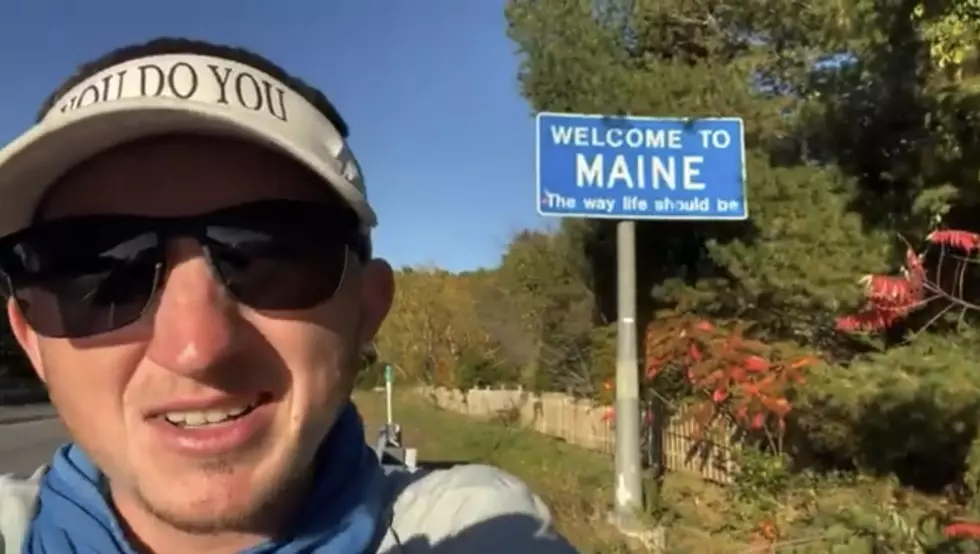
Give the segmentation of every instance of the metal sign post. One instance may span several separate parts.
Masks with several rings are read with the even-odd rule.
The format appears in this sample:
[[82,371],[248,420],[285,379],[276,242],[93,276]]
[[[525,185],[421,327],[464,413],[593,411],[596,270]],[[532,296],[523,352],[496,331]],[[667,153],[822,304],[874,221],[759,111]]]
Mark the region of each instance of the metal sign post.
[[616,421],[615,434],[615,465],[616,479],[614,493],[616,511],[621,512],[628,511],[632,513],[643,506],[641,474],[639,368],[637,352],[636,305],[636,223],[632,221],[622,221],[617,224],[617,340],[615,404]]
[[393,390],[394,372],[391,364],[385,364],[385,388],[386,422],[380,430],[377,449],[382,456],[382,461],[389,460],[402,464],[410,470],[415,471],[417,460],[417,450],[413,448],[406,448],[402,442],[402,430],[399,424],[394,423],[393,412]]
[[385,368],[385,383],[386,405],[386,421],[388,429],[393,427],[393,408],[392,404],[393,392],[393,367],[388,363]]
[[613,519],[625,532],[644,503],[641,466],[639,368],[636,311],[636,220],[747,220],[745,183],[745,155],[743,121],[737,118],[708,118],[704,119],[629,117],[565,113],[539,113],[536,119],[536,176],[538,213],[547,216],[617,220],[617,345],[615,413],[616,436]]

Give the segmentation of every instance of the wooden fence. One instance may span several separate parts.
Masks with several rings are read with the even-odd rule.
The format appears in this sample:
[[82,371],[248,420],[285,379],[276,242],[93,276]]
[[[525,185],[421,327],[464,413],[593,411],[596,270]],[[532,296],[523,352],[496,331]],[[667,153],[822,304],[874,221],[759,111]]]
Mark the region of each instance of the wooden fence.
[[[419,391],[440,408],[478,418],[517,421],[534,430],[589,449],[613,454],[615,430],[608,415],[609,407],[559,393],[532,394],[521,390],[474,389],[467,391],[425,387]],[[671,471],[682,471],[696,474],[707,480],[722,484],[730,483],[735,470],[732,454],[736,443],[734,429],[726,425],[714,426],[710,439],[695,437],[695,422],[683,412],[649,417],[644,440],[644,457],[649,465]]]

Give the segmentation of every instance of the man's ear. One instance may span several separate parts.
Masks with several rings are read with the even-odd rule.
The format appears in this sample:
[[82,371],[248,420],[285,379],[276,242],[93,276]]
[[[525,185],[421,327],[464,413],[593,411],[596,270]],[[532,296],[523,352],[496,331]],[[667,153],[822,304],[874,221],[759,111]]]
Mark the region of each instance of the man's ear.
[[7,300],[7,314],[10,328],[19,345],[26,354],[41,381],[46,382],[45,376],[38,343],[38,335],[29,325],[22,311],[16,301],[12,298]]
[[395,285],[393,271],[390,265],[382,259],[373,259],[364,266],[362,273],[361,301],[362,311],[359,333],[359,344],[365,345],[372,342],[392,307],[395,290]]

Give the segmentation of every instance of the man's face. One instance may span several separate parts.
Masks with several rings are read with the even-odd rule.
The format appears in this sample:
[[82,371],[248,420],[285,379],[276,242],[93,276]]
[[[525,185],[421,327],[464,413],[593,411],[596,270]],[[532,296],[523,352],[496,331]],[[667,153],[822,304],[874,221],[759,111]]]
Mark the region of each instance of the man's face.
[[[45,337],[35,333],[13,302],[9,308],[12,327],[50,391],[51,398],[72,435],[110,479],[114,502],[133,528],[157,518],[189,531],[247,529],[268,510],[282,510],[281,500],[302,484],[316,450],[350,396],[361,346],[372,339],[390,306],[392,292],[391,269],[381,261],[362,263],[351,252],[341,287],[330,299],[304,310],[258,311],[234,300],[215,276],[196,239],[174,239],[167,247],[167,272],[143,318],[120,329],[90,337],[67,339]],[[248,202],[268,199],[323,200],[325,186],[294,163],[276,154],[236,141],[207,138],[174,137],[149,140],[118,147],[75,169],[53,188],[41,215],[45,220],[92,214],[129,214],[155,216],[196,215]],[[227,411],[257,405],[249,414],[231,424],[233,432],[193,434],[167,421],[160,409],[206,405]]]

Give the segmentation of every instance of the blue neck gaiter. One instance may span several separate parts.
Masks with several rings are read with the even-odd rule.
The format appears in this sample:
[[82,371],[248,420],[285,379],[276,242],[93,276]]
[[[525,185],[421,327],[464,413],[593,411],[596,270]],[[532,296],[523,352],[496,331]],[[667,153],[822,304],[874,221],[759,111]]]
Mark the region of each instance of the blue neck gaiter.
[[[385,492],[384,473],[376,454],[365,442],[362,421],[353,404],[344,410],[316,456],[314,482],[307,498],[289,527],[280,537],[246,550],[242,554],[358,554],[370,552],[386,532],[388,505]],[[67,444],[59,449],[41,483],[36,513],[23,546],[23,554],[137,554],[126,538],[101,484],[104,477],[78,446]]]

